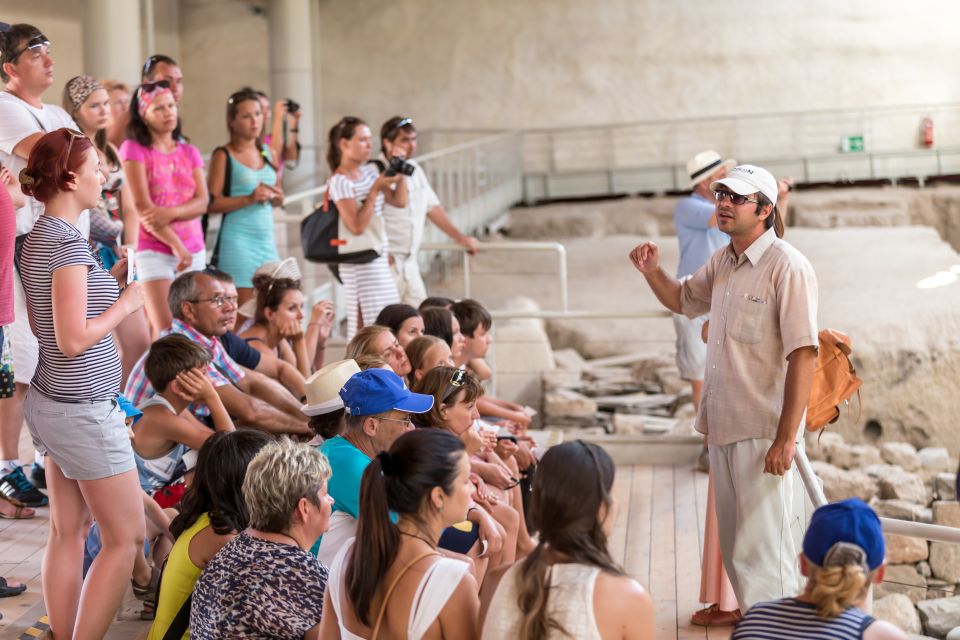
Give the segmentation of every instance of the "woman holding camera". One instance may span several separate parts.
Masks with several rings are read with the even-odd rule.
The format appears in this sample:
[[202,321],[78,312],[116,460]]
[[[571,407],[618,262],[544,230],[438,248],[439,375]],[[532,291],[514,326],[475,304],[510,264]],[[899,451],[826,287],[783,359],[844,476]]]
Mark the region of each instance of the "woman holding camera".
[[242,305],[253,296],[253,277],[256,267],[266,262],[279,260],[274,240],[274,225],[272,207],[282,205],[283,198],[272,153],[262,142],[264,119],[258,94],[252,90],[243,89],[230,96],[227,103],[227,123],[231,140],[212,154],[208,176],[208,185],[212,200],[208,210],[212,213],[223,213],[217,245],[211,262],[234,278],[238,291],[238,304]]
[[[374,219],[381,217],[384,201],[395,207],[406,207],[407,185],[401,173],[390,177],[380,173],[374,165],[367,163],[371,149],[371,133],[368,125],[357,117],[343,117],[330,131],[327,160],[333,174],[327,184],[329,198],[335,202],[342,221],[351,233],[358,235],[364,232]],[[351,339],[358,329],[364,326],[374,324],[379,312],[386,306],[400,301],[388,260],[386,235],[383,234],[383,252],[376,260],[365,264],[339,264],[339,274],[344,286],[344,297],[347,309],[348,326],[347,339]]]

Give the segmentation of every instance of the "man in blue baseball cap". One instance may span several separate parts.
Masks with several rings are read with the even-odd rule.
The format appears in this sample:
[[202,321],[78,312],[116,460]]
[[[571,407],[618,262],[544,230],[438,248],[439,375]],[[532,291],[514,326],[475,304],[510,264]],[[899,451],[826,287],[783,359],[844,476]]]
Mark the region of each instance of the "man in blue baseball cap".
[[731,640],[757,640],[775,637],[779,640],[806,638],[867,638],[871,640],[906,640],[907,636],[890,623],[876,620],[864,611],[870,585],[882,582],[884,574],[885,543],[879,519],[873,510],[859,498],[853,498],[822,506],[815,511],[805,534],[800,562],[801,571],[808,580],[804,591],[796,597],[758,603],[748,611],[731,636]]
[[353,375],[339,391],[347,412],[344,433],[324,442],[319,449],[329,460],[332,474],[328,482],[328,493],[335,499],[329,528],[314,548],[319,560],[329,567],[342,545],[355,536],[362,474],[374,456],[388,449],[400,435],[413,429],[410,414],[425,413],[432,408],[435,399],[430,395],[412,393],[395,373],[389,370],[374,368]]

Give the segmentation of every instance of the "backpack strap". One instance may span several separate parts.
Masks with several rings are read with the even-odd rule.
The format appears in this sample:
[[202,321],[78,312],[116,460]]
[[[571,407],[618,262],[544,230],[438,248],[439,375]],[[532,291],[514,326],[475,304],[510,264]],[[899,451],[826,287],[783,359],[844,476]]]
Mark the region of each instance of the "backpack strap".
[[386,591],[369,640],[376,640],[379,632],[389,599],[398,583],[405,573],[416,563],[423,559],[432,555],[441,555],[435,551],[428,551],[417,556],[405,565],[394,578]]

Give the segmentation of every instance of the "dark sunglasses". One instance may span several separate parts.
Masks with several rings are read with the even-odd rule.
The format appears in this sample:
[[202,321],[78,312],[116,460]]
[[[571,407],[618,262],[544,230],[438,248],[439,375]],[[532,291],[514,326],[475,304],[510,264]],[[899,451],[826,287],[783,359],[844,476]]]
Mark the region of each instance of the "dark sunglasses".
[[748,197],[723,190],[714,190],[713,194],[717,202],[721,202],[726,198],[730,199],[731,203],[738,206],[748,202],[759,204],[758,200],[749,199]]
[[160,54],[156,54],[150,56],[146,61],[142,68],[141,77],[144,78],[148,77],[152,72],[155,66],[161,63],[172,65],[176,65],[175,61],[168,56]]
[[38,50],[45,46],[49,52],[51,44],[44,34],[40,34],[30,39],[25,46],[12,55],[8,62],[15,63],[18,57],[28,50]]
[[140,89],[144,91],[152,91],[157,88],[171,89],[171,85],[169,81],[165,80],[159,80],[155,81],[144,82],[140,85]]
[[450,396],[455,395],[464,384],[467,374],[466,369],[457,369],[448,383],[448,387],[453,387],[447,390],[443,397],[442,402],[445,402]]
[[406,126],[414,124],[412,118],[404,118],[399,121],[391,128],[389,133],[391,134],[396,131]]

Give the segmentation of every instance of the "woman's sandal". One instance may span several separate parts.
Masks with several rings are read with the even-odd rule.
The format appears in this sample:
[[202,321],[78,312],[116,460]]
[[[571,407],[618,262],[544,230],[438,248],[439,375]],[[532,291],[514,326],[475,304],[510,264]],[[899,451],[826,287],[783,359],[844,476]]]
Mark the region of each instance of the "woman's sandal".
[[740,621],[742,617],[739,609],[732,611],[722,611],[716,603],[703,609],[696,611],[691,617],[691,623],[695,625],[707,627],[714,626],[726,626],[733,625]]
[[17,586],[10,586],[4,577],[0,577],[0,598],[16,596],[26,591],[27,587],[26,585],[21,583]]
[[0,519],[31,519],[35,517],[36,513],[34,509],[26,506],[22,503],[3,496],[0,493],[0,499],[10,504],[15,510],[13,515],[7,514],[0,511]]
[[160,577],[160,570],[154,566],[151,570],[151,577],[147,585],[141,585],[131,579],[132,590],[136,599],[143,601],[147,600],[156,592]]

